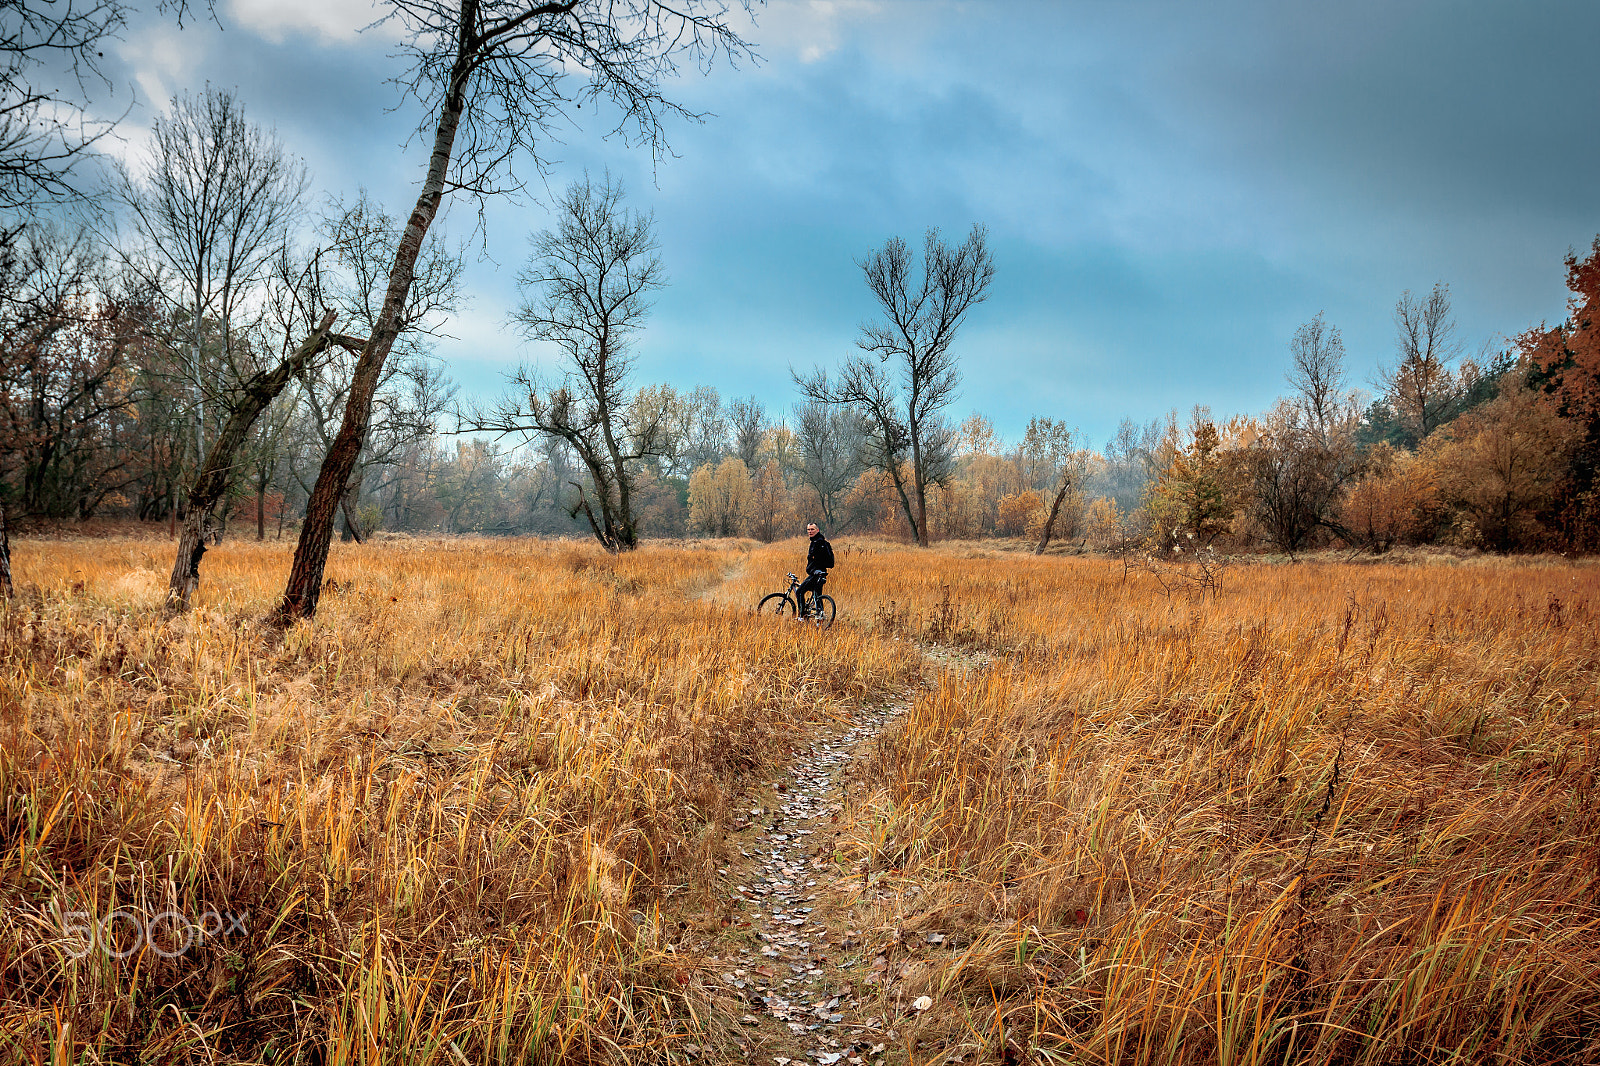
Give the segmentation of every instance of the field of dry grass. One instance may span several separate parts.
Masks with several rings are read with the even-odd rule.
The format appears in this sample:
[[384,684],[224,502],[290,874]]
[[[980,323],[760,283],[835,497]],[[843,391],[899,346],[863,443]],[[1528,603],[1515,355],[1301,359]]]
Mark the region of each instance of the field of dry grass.
[[841,542],[838,626],[824,634],[751,618],[748,607],[801,559],[800,544],[655,546],[615,560],[586,545],[512,541],[404,541],[335,550],[319,619],[277,635],[260,625],[288,568],[287,546],[230,543],[210,554],[197,610],[175,618],[160,611],[168,548],[145,540],[18,543],[19,597],[0,614],[0,1060],[28,1062],[495,1063],[605,1061],[740,1061],[745,1053],[705,957],[740,935],[717,874],[735,812],[768,787],[805,737],[891,695],[911,706],[865,750],[831,861],[862,915],[860,955],[885,959],[870,993],[898,1023],[892,1062],[1600,1062],[1600,814],[1593,809],[1600,758],[1600,567],[1473,560],[1438,566],[1316,564],[1235,568],[1216,595],[1165,594],[1150,575],[1104,560]]

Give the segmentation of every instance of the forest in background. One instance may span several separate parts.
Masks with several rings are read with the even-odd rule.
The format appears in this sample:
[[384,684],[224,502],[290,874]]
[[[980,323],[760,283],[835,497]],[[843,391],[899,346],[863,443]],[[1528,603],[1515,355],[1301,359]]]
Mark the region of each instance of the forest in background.
[[[1600,355],[1594,320],[1600,273],[1600,242],[1587,258],[1568,257],[1571,317],[1553,328],[1536,327],[1490,358],[1462,356],[1444,286],[1397,303],[1397,350],[1371,399],[1352,387],[1337,327],[1314,318],[1287,345],[1287,394],[1266,412],[1220,417],[1203,408],[1142,423],[1125,419],[1114,436],[1096,447],[1049,414],[1032,420],[1021,440],[1007,441],[977,412],[949,429],[931,463],[926,519],[930,538],[1041,537],[1054,505],[1053,539],[1103,550],[1132,547],[1298,551],[1339,544],[1382,551],[1395,545],[1439,543],[1496,550],[1593,551],[1600,542],[1594,478],[1600,447]],[[131,251],[41,227],[21,231],[4,263],[4,343],[0,366],[0,489],[11,518],[73,523],[104,516],[177,523],[185,511],[184,487],[229,407],[227,391],[290,343],[308,277],[320,300],[340,302],[354,321],[370,315],[378,271],[369,252],[396,229],[364,200],[321,221],[329,241],[297,268],[280,247],[259,266],[261,297],[243,322],[189,310],[169,268],[130,269]],[[650,453],[627,463],[640,536],[785,536],[813,518],[833,533],[868,532],[910,538],[913,531],[863,420],[853,407],[807,400],[773,411],[753,397],[726,400],[712,384],[685,391],[660,383],[629,391],[621,423],[652,426]],[[595,481],[568,443],[551,434],[453,436],[456,389],[425,343],[432,322],[452,306],[458,263],[436,246],[429,287],[406,346],[389,366],[341,520],[342,534],[362,538],[378,529],[413,533],[586,534],[587,525],[574,506],[580,486],[593,495]],[[335,345],[306,368],[254,426],[215,518],[214,536],[279,537],[298,520],[341,407],[351,353]]]
[[[1006,537],[1108,550],[1300,552],[1334,545],[1383,551],[1398,544],[1445,544],[1501,551],[1593,552],[1600,542],[1594,475],[1600,452],[1600,237],[1588,256],[1568,255],[1569,319],[1469,353],[1456,328],[1447,285],[1401,296],[1395,306],[1396,349],[1358,389],[1337,326],[1318,315],[1287,340],[1285,394],[1267,411],[1221,416],[1201,407],[1142,423],[1125,419],[1110,441],[1091,442],[1050,411],[1031,420],[1020,440],[1005,440],[982,414],[953,418],[961,377],[957,332],[995,275],[982,227],[954,246],[929,231],[920,255],[896,237],[857,263],[883,312],[838,371],[795,372],[798,399],[786,409],[700,387],[632,383],[630,345],[663,281],[651,216],[628,207],[611,177],[575,183],[555,206],[556,226],[535,238],[516,319],[525,337],[553,347],[552,369],[518,371],[500,402],[464,405],[430,342],[460,304],[461,257],[435,231],[422,250],[392,355],[382,368],[366,436],[340,506],[342,535],[360,540],[373,533],[594,534],[613,551],[644,537],[747,536],[769,542],[815,519],[833,534],[863,532],[918,540]],[[72,231],[31,220],[6,230],[0,257],[0,498],[12,522],[75,523],[98,517],[169,523],[175,533],[209,449],[267,367],[293,365],[293,379],[266,407],[223,470],[222,496],[207,520],[208,536],[280,537],[298,523],[339,425],[360,347],[377,322],[399,225],[363,193],[312,211],[305,169],[226,92],[175,99],[143,162],[119,168],[109,209],[97,225]],[[346,330],[291,358],[329,309]]]

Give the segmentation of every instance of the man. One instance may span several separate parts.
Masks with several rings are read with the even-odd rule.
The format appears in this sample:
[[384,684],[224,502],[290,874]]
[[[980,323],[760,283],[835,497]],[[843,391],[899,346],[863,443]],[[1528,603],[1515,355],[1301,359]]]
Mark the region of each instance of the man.
[[811,592],[815,611],[821,611],[821,590],[826,579],[828,570],[835,565],[834,555],[830,544],[820,531],[819,527],[814,522],[805,527],[810,543],[806,564],[806,579],[798,588],[800,614],[807,615],[806,592]]

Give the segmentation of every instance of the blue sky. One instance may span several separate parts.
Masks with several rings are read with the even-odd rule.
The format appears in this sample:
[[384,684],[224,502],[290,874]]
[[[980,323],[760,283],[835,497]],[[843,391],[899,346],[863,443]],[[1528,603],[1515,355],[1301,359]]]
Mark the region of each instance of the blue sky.
[[[789,369],[837,365],[874,309],[855,261],[894,234],[916,242],[929,225],[958,241],[975,221],[988,225],[997,268],[990,299],[974,311],[959,344],[966,380],[954,414],[984,411],[1013,439],[1032,414],[1063,418],[1099,445],[1124,415],[1143,420],[1203,402],[1220,414],[1259,412],[1282,391],[1288,341],[1297,325],[1321,311],[1344,332],[1354,385],[1364,385],[1393,348],[1392,307],[1402,290],[1450,284],[1462,335],[1472,349],[1563,313],[1563,254],[1600,234],[1600,85],[1589,71],[1600,11],[1593,2],[1178,3],[897,0],[804,0],[766,4],[749,33],[764,61],[679,80],[673,98],[713,117],[669,129],[675,157],[661,162],[583,129],[554,130],[549,188],[607,167],[627,184],[632,205],[654,212],[670,280],[639,344],[638,380],[715,385],[726,397],[754,394],[775,409],[794,402]],[[376,13],[366,0],[218,0],[218,25],[139,20],[111,56],[118,93],[100,105],[118,112],[134,99],[117,152],[138,154],[144,128],[171,94],[216,85],[237,90],[253,120],[273,126],[310,167],[318,194],[351,195],[363,184],[398,215],[413,201],[424,152],[408,135],[419,119],[385,80],[403,72],[383,31],[358,32]],[[505,328],[530,235],[550,221],[539,198],[490,203],[482,232],[470,204],[455,203],[444,224],[470,244],[467,305],[439,349],[466,394],[494,394],[506,369],[551,358]]]

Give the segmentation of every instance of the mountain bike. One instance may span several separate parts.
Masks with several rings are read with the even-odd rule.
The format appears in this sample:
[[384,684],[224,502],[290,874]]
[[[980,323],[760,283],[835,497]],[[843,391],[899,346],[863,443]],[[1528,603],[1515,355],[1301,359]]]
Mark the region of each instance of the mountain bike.
[[831,596],[812,596],[813,602],[821,604],[819,608],[802,616],[799,611],[797,591],[803,581],[794,574],[789,572],[790,583],[787,591],[771,593],[761,600],[757,609],[757,614],[809,621],[824,630],[832,626],[836,613],[836,605]]

